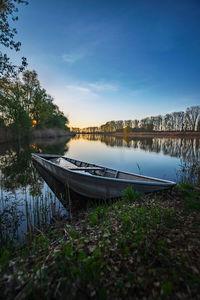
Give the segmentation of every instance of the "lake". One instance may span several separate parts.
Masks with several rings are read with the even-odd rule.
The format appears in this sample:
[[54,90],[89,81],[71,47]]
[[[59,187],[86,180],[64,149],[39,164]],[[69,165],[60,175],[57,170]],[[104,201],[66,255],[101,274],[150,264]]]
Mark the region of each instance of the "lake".
[[115,137],[111,135],[86,134],[84,135],[78,135],[73,138],[62,137],[54,139],[40,139],[29,142],[0,144],[0,242],[3,244],[8,237],[12,240],[22,240],[35,229],[41,230],[57,216],[68,218],[72,217],[78,211],[85,208],[89,204],[79,199],[69,199],[68,193],[63,186],[43,170],[36,170],[31,161],[31,152],[50,153],[65,155],[77,159],[125,171],[138,173],[143,175],[162,178],[179,182],[183,181],[192,182],[200,181],[199,171],[200,157],[200,140],[197,138],[141,138]]

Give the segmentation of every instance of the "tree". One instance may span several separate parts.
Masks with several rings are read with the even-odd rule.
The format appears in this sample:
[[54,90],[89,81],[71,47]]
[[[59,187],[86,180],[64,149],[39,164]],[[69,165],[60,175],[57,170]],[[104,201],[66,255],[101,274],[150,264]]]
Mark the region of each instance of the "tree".
[[123,130],[124,134],[127,134],[133,131],[131,127],[130,126],[126,126]]
[[44,110],[44,105],[46,97],[47,97],[46,92],[44,89],[38,88],[36,90],[35,88],[33,95],[32,94],[32,99],[30,111],[30,116],[31,114],[32,119],[36,121],[36,127],[40,127],[39,126],[41,122],[41,115],[43,108]]
[[161,131],[162,129],[162,116],[160,115],[156,116],[153,116],[149,119],[151,119],[152,126],[152,130],[157,131]]
[[[16,28],[12,28],[9,23],[11,18],[12,21],[17,21],[19,17],[15,16],[18,11],[17,4],[28,4],[28,1],[24,0],[0,0],[0,44],[7,48],[8,48],[12,50],[19,51],[20,49],[21,43],[14,40],[14,38],[17,33],[17,32]],[[10,58],[4,53],[0,50],[0,78],[5,75],[16,75],[17,73],[18,72],[23,71],[27,64],[26,59],[27,58],[23,57],[22,58],[21,66],[18,66],[14,65],[10,62]]]
[[200,106],[191,106],[193,107],[187,108],[186,113],[186,118],[189,123],[189,129],[193,131],[196,131],[198,126],[198,122],[200,117]]
[[45,90],[46,89],[42,89],[38,87],[38,88],[34,90],[32,97],[31,107],[29,111],[32,119],[36,121],[36,128],[57,128],[65,130],[69,129],[66,125],[68,124],[68,119],[64,115],[59,109],[58,106],[53,103],[53,99],[49,94],[48,96]]
[[16,76],[15,78],[3,77],[0,83],[0,120],[2,120],[0,124],[3,128],[3,124],[11,128],[16,132],[19,137],[25,135],[29,132],[33,121],[36,128],[57,128],[65,130],[68,130],[67,123],[68,125],[68,119],[64,115],[59,109],[58,106],[53,103],[53,98],[47,94],[46,90],[41,88],[39,81],[37,78],[37,73],[34,71],[27,71],[23,73],[22,80]]
[[23,105],[24,93],[23,89],[23,85],[19,79],[17,77],[13,80],[3,78],[3,83],[0,87],[0,111],[4,113],[1,114],[5,124],[10,127],[16,132],[19,137],[22,135],[26,135],[28,132],[31,126],[31,120],[28,114]]
[[31,71],[27,70],[23,73],[22,80],[23,78],[24,88],[25,94],[24,105],[29,114],[31,107],[35,105],[35,103],[33,103],[33,98],[35,91],[39,90],[40,86],[39,80],[38,79],[38,75],[36,71],[35,70]]

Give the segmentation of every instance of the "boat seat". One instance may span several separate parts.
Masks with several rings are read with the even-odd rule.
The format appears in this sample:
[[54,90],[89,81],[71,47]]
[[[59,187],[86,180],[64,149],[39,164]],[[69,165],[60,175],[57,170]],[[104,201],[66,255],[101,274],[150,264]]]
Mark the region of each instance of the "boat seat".
[[65,166],[66,169],[78,171],[78,170],[83,171],[90,171],[103,170],[103,168],[97,167],[86,167],[72,166]]

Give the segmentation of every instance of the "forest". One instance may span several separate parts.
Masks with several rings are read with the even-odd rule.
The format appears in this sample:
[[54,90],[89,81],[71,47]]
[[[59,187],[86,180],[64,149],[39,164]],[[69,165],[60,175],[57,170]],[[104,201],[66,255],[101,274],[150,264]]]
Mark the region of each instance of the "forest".
[[81,129],[75,128],[74,127],[74,131],[79,132],[114,132],[123,131],[127,132],[136,131],[146,131],[144,132],[153,131],[172,131],[177,132],[196,131],[200,131],[200,106],[192,106],[188,108],[187,107],[186,111],[174,112],[170,114],[154,116],[147,117],[140,120],[137,119],[133,120],[129,120],[109,121],[99,127],[89,127]]

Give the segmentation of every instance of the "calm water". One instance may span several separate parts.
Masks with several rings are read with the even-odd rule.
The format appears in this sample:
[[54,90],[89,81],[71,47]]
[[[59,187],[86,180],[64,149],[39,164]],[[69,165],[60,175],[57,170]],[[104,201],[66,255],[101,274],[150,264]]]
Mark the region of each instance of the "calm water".
[[74,138],[70,139],[63,138],[43,140],[35,140],[30,143],[14,144],[0,144],[0,239],[3,243],[8,235],[13,239],[23,239],[26,233],[34,230],[34,228],[42,228],[58,215],[64,216],[68,218],[82,208],[81,201],[77,198],[70,202],[66,191],[62,185],[57,182],[48,174],[42,170],[36,170],[31,161],[31,152],[52,153],[60,154],[81,160],[91,162],[109,167],[126,171],[138,173],[149,176],[178,181],[195,181],[200,180],[198,176],[199,172],[200,156],[200,140],[192,138],[183,139],[177,138],[170,139],[160,138],[118,138],[108,135],[78,135]]

